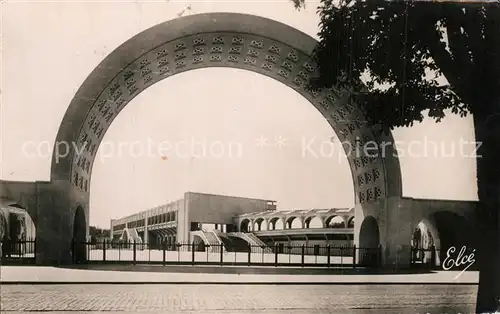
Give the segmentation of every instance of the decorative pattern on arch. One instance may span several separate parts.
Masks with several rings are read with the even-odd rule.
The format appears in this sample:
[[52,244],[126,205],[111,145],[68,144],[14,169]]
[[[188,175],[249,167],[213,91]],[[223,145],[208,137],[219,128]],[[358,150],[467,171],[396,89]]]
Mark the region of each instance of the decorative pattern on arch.
[[[57,137],[56,143],[63,141],[75,143],[82,154],[70,154],[63,160],[52,160],[52,178],[70,180],[73,186],[82,193],[88,193],[92,167],[99,145],[111,123],[125,106],[138,94],[156,82],[182,72],[207,67],[229,67],[243,69],[269,76],[292,88],[311,102],[323,115],[335,131],[341,141],[362,145],[368,141],[381,142],[367,123],[362,114],[355,106],[348,103],[349,91],[332,89],[315,92],[306,89],[305,84],[310,76],[315,74],[316,66],[310,61],[310,55],[316,44],[314,39],[286,25],[264,18],[242,14],[226,13],[210,13],[190,16],[157,25],[132,38],[109,55],[92,73],[82,86],[68,108]],[[355,145],[344,146],[352,172],[357,203],[371,202],[389,195],[400,195],[400,180],[399,165],[387,167],[387,158],[377,157],[354,153]],[[388,175],[396,183],[395,188],[387,184]]]

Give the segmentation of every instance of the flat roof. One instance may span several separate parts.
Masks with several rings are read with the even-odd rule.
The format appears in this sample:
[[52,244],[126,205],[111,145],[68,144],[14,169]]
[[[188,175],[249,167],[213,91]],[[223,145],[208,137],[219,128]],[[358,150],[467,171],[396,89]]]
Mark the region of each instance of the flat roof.
[[[149,212],[169,205],[170,204],[175,203],[184,199],[184,197],[183,197],[170,202],[166,203],[153,207],[125,216],[119,218],[115,218],[111,219],[111,221],[116,222],[120,220],[126,219],[131,217]],[[188,191],[183,194],[194,194],[211,196],[220,197],[234,198],[251,200],[255,200],[271,202],[275,203],[278,201],[264,199],[254,198],[235,196],[220,194],[214,194],[199,192]]]
[[219,194],[215,194],[200,192],[195,192],[189,191],[185,193],[204,195],[211,196],[218,196],[235,198],[253,200],[259,200],[263,201],[272,202],[276,203],[278,201],[266,199],[261,198],[247,197],[235,196],[231,195]]
[[305,214],[327,214],[327,213],[331,214],[354,213],[354,208],[331,208],[327,209],[303,209],[281,210],[277,210],[260,212],[244,213],[235,217],[248,217],[252,216],[259,217],[263,217],[277,215],[282,215]]

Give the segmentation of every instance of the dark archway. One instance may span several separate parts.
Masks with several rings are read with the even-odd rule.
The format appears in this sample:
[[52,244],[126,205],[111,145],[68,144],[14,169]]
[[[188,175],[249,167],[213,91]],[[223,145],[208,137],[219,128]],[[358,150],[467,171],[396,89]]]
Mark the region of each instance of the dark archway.
[[249,229],[250,221],[251,220],[245,219],[242,222],[241,220],[240,228],[240,232],[242,232],[246,233],[250,231]]
[[73,257],[73,262],[78,263],[85,262],[87,258],[86,253],[86,237],[87,233],[86,228],[86,219],[84,210],[82,207],[78,206],[75,213],[73,225],[73,247],[72,251]]
[[455,257],[463,246],[466,248],[466,254],[470,254],[475,249],[474,232],[472,225],[466,218],[458,214],[448,211],[435,212],[431,217],[435,224],[440,242],[437,248],[439,251],[439,257],[442,263],[446,258],[447,252],[451,247],[455,247]]
[[440,258],[439,254],[440,240],[435,225],[431,219],[424,219],[418,223],[413,231],[411,245],[412,251],[411,260],[413,265],[427,265],[431,267],[440,266]]
[[196,234],[193,238],[193,245],[194,251],[203,252],[206,250],[206,245],[201,237],[197,235]]
[[367,266],[377,266],[380,262],[380,236],[379,227],[376,219],[372,216],[367,216],[363,221],[360,228],[359,241],[359,264]]
[[7,200],[0,200],[0,241],[2,244],[2,252],[0,256],[18,259],[35,257],[35,250],[36,228],[31,216],[25,208],[14,202]]

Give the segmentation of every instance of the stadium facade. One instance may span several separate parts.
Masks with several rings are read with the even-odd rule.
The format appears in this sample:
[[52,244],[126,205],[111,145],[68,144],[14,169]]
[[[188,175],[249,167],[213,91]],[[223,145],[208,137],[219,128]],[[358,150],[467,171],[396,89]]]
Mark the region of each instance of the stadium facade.
[[183,198],[178,200],[125,217],[111,221],[110,225],[112,241],[125,242],[146,243],[150,245],[164,245],[173,250],[178,243],[184,244],[193,243],[198,247],[207,247],[213,250],[221,246],[226,250],[247,245],[264,247],[292,245],[305,245],[313,250],[315,246],[333,245],[338,246],[349,246],[353,244],[354,224],[354,208],[313,209],[295,210],[277,210],[276,201],[270,200],[190,192],[185,192]]

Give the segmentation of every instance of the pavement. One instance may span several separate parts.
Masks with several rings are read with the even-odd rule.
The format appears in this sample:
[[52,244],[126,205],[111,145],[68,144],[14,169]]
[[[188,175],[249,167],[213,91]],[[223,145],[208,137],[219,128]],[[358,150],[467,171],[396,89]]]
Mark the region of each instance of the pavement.
[[465,285],[375,285],[351,285],[347,286],[315,285],[292,285],[288,286],[270,285],[111,285],[87,285],[0,285],[0,306],[3,313],[21,313],[27,311],[67,313],[93,312],[152,313],[225,313],[230,314],[255,313],[311,313],[374,314],[419,313],[440,314],[473,313],[477,286]]
[[[319,313],[342,314],[443,314],[474,313],[478,272],[466,272],[456,278],[459,272],[448,271],[420,274],[326,274],[313,269],[288,269],[288,273],[271,273],[256,275],[257,272],[283,271],[284,268],[210,267],[206,268],[189,266],[132,266],[125,272],[123,267],[109,265],[102,269],[83,269],[31,266],[0,266],[0,308],[2,313],[17,314],[29,312],[58,313],[144,313],[255,314],[259,313],[274,314],[306,314]],[[219,273],[229,271],[233,273]]]
[[[265,274],[264,270],[260,271],[256,268],[252,268],[250,273],[247,267],[233,268],[231,273],[215,273],[208,271],[202,273],[199,266],[183,266],[181,271],[175,267],[163,266],[154,266],[142,267],[137,265],[127,268],[120,268],[120,266],[109,266],[99,269],[82,269],[34,266],[0,266],[0,281],[1,285],[14,284],[161,284],[242,284],[248,285],[253,284],[345,284],[419,284],[478,285],[479,273],[475,271],[469,271],[462,273],[458,271],[440,271],[429,273],[388,274],[335,274],[315,273],[306,269],[289,269],[289,274]],[[211,268],[221,270],[230,269],[226,266],[222,267],[216,266]]]

